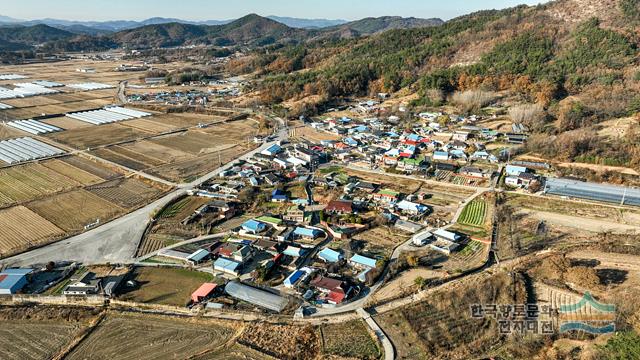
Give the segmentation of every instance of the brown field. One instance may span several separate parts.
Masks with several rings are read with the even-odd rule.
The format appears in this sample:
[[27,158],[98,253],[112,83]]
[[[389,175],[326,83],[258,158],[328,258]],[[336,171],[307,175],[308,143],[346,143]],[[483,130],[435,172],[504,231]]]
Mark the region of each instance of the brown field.
[[66,162],[59,160],[53,160],[42,163],[42,165],[56,172],[69,178],[82,185],[90,185],[98,183],[104,181],[104,179],[100,177],[81,169],[74,166]]
[[10,139],[18,137],[25,136],[26,133],[8,126],[4,125],[0,126],[0,140]]
[[217,121],[222,121],[223,117],[219,117],[208,115],[189,113],[172,113],[170,114],[166,114],[156,115],[153,117],[153,121],[162,124],[166,126],[171,126],[175,128],[184,128],[196,126],[200,123],[209,123]]
[[127,179],[119,179],[92,186],[87,188],[88,191],[112,203],[124,208],[134,208],[145,203],[150,200],[160,196],[165,190],[136,179],[130,178]]
[[167,132],[175,129],[178,127],[173,125],[156,121],[153,121],[154,117],[150,118],[145,118],[125,121],[120,124],[130,127],[151,133],[155,133],[157,134]]
[[0,170],[0,207],[22,202],[34,200],[50,194],[71,189],[80,185],[78,182],[38,163],[32,163],[30,164],[15,166]]
[[86,127],[52,134],[47,136],[63,144],[71,146],[77,149],[83,149],[125,141],[135,140],[135,139],[150,135],[151,134],[113,123],[104,125]]
[[135,281],[140,285],[136,288],[130,289],[119,297],[122,300],[144,303],[148,303],[179,306],[185,306],[190,300],[190,294],[205,282],[211,281],[213,277],[211,274],[183,269],[144,267],[139,267],[134,270]]
[[92,359],[179,359],[191,358],[198,355],[204,355],[208,352],[223,347],[236,332],[234,328],[222,322],[183,320],[175,318],[128,314],[121,313],[110,315],[71,353],[65,359],[86,359],[89,353]]
[[203,132],[195,130],[156,138],[149,140],[154,143],[172,148],[195,155],[210,153],[217,150],[224,145],[232,145],[236,144],[231,136],[221,138],[207,134]]
[[148,171],[149,173],[168,180],[177,182],[182,181],[192,181],[198,176],[205,174],[212,171],[220,166],[220,159],[223,164],[232,161],[242,154],[256,147],[254,144],[246,145],[242,144],[223,151],[200,156],[194,159],[174,163],[161,166]]
[[239,343],[253,348],[282,360],[307,359],[315,359],[319,354],[321,347],[321,336],[316,328],[312,326],[303,326],[281,325],[252,322],[244,331],[238,341]]
[[193,357],[194,360],[278,360],[271,356],[237,343],[234,343],[233,345],[216,350],[199,356]]
[[130,150],[144,155],[171,163],[178,161],[182,161],[195,158],[194,156],[188,153],[181,151],[146,140],[123,145],[119,145],[123,148],[131,149]]
[[92,127],[94,125],[64,116],[62,117],[58,117],[45,120],[42,122],[67,130],[73,130],[88,127]]
[[64,235],[62,230],[47,220],[23,206],[16,206],[11,208],[0,210],[0,241],[0,254],[6,254],[11,253],[45,242],[50,239]]
[[119,169],[115,169],[112,167],[107,167],[99,162],[82,157],[78,156],[74,156],[72,157],[68,157],[61,159],[63,161],[77,168],[94,175],[106,180],[114,179],[122,176],[123,174],[117,171],[122,171]]
[[27,206],[32,210],[66,231],[78,231],[83,230],[84,226],[99,219],[103,222],[123,213],[123,209],[85,190],[76,190],[31,203]]
[[118,153],[112,150],[115,147],[111,147],[107,148],[102,148],[92,151],[91,154],[100,158],[117,164],[129,169],[136,170],[141,170],[148,169],[149,165]]
[[21,321],[0,321],[0,358],[4,360],[41,359],[43,360],[52,358],[65,347],[82,328],[79,324],[71,323],[66,323],[58,324],[46,322],[40,322],[19,320]]
[[292,133],[294,137],[303,138],[312,142],[317,143],[324,140],[338,140],[341,138],[336,134],[327,132],[313,129],[313,128],[306,126],[296,127],[296,128],[292,129]]

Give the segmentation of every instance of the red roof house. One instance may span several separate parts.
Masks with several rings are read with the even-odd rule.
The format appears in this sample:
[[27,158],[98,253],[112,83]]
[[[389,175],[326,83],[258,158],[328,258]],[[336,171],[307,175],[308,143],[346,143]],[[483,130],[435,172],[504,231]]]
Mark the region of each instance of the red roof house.
[[217,288],[217,284],[213,283],[204,283],[194,292],[192,293],[191,298],[192,302],[196,303],[200,302],[204,299],[211,295],[216,289]]

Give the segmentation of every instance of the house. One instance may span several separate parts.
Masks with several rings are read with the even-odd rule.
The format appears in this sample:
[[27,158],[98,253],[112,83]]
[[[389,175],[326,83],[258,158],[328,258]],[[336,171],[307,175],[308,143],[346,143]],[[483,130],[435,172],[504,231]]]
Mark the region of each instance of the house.
[[522,144],[526,141],[528,136],[525,134],[520,134],[508,133],[504,135],[507,137],[507,141],[510,143],[517,144]]
[[286,279],[285,279],[283,283],[286,288],[292,288],[299,282],[304,278],[307,273],[307,272],[304,271],[300,269],[293,271]]
[[459,247],[459,244],[455,242],[440,238],[437,238],[436,241],[432,242],[430,245],[431,249],[441,252],[447,255],[449,255]]
[[231,275],[235,276],[239,276],[242,268],[242,264],[233,260],[221,257],[214,262],[214,270]]
[[247,233],[255,235],[259,234],[267,230],[267,225],[261,222],[257,221],[253,219],[250,219],[242,224],[241,226],[242,230],[243,230]]
[[404,213],[411,215],[421,215],[427,212],[429,209],[427,206],[420,204],[412,202],[405,200],[403,200],[396,204],[396,207]]
[[299,247],[293,246],[289,246],[281,253],[284,255],[290,256],[296,258],[300,257],[304,255],[306,251],[303,249]]
[[355,189],[366,192],[370,193],[376,190],[377,186],[376,184],[369,182],[364,181],[361,181],[357,182]]
[[281,152],[283,150],[282,149],[279,145],[275,144],[273,144],[266,149],[262,151],[261,150],[261,154],[269,156],[274,156]]
[[507,176],[517,176],[521,174],[521,173],[525,173],[530,171],[527,167],[523,166],[517,165],[508,164],[505,169],[505,172]]
[[322,250],[317,254],[318,258],[319,258],[325,262],[330,263],[334,263],[342,260],[344,256],[340,253],[336,251],[329,248],[325,248]]
[[28,269],[17,268],[13,269],[6,269],[0,273],[0,295],[4,295],[15,294],[20,291],[28,282],[28,275],[32,273],[33,269]]
[[295,235],[304,239],[310,239],[312,240],[317,238],[321,236],[322,233],[319,229],[301,227],[297,227],[294,231],[294,235]]
[[420,170],[423,166],[425,164],[425,160],[424,157],[419,157],[417,158],[405,158],[398,162],[398,167],[396,167],[400,170],[407,171],[411,172]]
[[448,161],[450,158],[450,154],[446,151],[435,151],[433,154],[432,159],[435,161]]
[[456,242],[460,241],[463,237],[460,235],[454,232],[449,231],[445,229],[438,229],[432,233],[434,236],[439,239],[443,239],[451,241]]
[[266,183],[272,186],[276,185],[280,183],[280,179],[275,175],[271,173],[264,175],[264,179]]
[[352,290],[352,288],[342,281],[322,276],[318,276],[310,282],[310,285],[313,286],[318,290],[324,295],[324,300],[329,303],[336,305],[341,303],[348,297]]
[[353,213],[353,202],[345,200],[331,200],[324,209],[325,213],[332,214],[339,214],[341,215],[346,214]]
[[465,142],[469,139],[470,133],[466,131],[456,131],[453,135],[452,140],[463,142]]
[[523,172],[516,176],[507,176],[505,179],[505,185],[513,187],[518,187],[528,189],[531,184],[538,181],[538,177],[534,174],[527,172]]
[[71,279],[70,284],[66,286],[63,290],[63,295],[85,295],[96,294],[100,291],[101,285],[101,280],[97,278],[95,274],[91,272],[86,272],[76,279]]
[[294,205],[290,207],[289,207],[285,215],[283,215],[283,220],[288,221],[296,223],[304,223],[307,214],[304,210],[304,207],[301,205]]
[[448,163],[444,163],[436,162],[438,163],[434,163],[434,166],[435,170],[440,171],[447,171],[454,172],[457,170],[457,166],[454,164]]
[[416,246],[423,246],[425,245],[429,242],[435,239],[434,235],[429,231],[424,231],[414,235],[412,238],[412,243]]
[[491,172],[485,171],[482,169],[475,167],[464,167],[460,169],[460,173],[463,175],[471,177],[484,179],[486,178],[490,178],[491,176]]
[[282,190],[280,189],[276,189],[272,191],[271,197],[271,201],[274,202],[286,202],[288,201],[288,197],[286,193]]
[[269,225],[270,225],[277,229],[282,228],[284,221],[281,219],[269,216],[261,216],[255,219],[258,221]]
[[191,254],[186,258],[187,261],[195,265],[201,263],[205,261],[209,258],[210,254],[207,250],[203,249],[199,249]]
[[191,301],[194,303],[199,303],[207,299],[215,292],[217,288],[217,284],[213,283],[203,283],[200,287],[191,294]]
[[375,201],[385,204],[395,204],[397,201],[400,194],[400,193],[397,192],[390,189],[384,189],[375,193],[373,197]]
[[413,234],[418,232],[423,226],[419,224],[410,221],[398,220],[397,220],[394,226],[396,228],[402,231],[408,232]]
[[353,266],[359,268],[369,269],[376,268],[376,260],[360,255],[356,254],[349,259],[349,263]]

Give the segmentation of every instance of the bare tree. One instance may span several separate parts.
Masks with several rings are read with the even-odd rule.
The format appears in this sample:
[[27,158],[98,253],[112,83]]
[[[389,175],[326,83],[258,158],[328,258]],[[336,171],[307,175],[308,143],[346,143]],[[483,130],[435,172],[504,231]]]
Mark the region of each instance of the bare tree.
[[452,95],[451,100],[459,107],[461,111],[466,112],[476,111],[481,109],[483,107],[488,105],[497,99],[497,94],[493,92],[490,92],[478,90],[470,90],[462,92],[457,92]]
[[545,111],[542,105],[538,104],[521,104],[523,105],[512,106],[508,111],[510,118],[516,123],[521,123],[530,128],[538,128],[543,124],[545,116]]

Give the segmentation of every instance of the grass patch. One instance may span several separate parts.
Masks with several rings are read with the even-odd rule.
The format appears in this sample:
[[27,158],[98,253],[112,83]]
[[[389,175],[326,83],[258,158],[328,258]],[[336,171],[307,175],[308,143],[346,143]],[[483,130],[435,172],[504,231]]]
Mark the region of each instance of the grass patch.
[[342,357],[362,359],[379,359],[381,354],[377,344],[370,335],[362,320],[354,320],[349,322],[327,325],[322,326],[323,344],[324,342],[323,352],[328,355],[336,355]]
[[134,288],[127,290],[121,297],[122,300],[144,303],[148,303],[179,306],[184,306],[188,303],[191,293],[197,289],[202,283],[211,281],[213,277],[211,274],[185,269],[145,267],[139,267],[134,270],[134,278],[138,285]]

